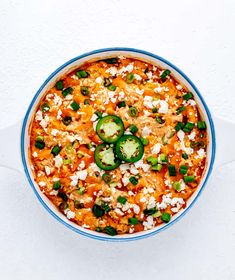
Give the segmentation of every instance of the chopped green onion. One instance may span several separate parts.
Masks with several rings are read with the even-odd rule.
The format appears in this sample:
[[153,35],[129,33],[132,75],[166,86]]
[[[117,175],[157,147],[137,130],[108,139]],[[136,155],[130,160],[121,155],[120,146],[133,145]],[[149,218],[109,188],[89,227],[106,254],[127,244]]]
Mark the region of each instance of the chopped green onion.
[[117,233],[116,229],[111,226],[107,226],[104,228],[104,232],[107,234],[112,236],[117,235]]
[[116,90],[116,86],[112,84],[108,86],[108,89],[111,91],[115,91]]
[[190,122],[187,122],[183,128],[183,131],[186,132],[191,132],[194,127],[194,123]]
[[76,102],[74,101],[70,104],[71,108],[75,111],[78,111],[80,109],[80,105]]
[[176,170],[175,165],[168,165],[168,171],[170,176],[176,176]]
[[62,91],[62,95],[65,97],[73,92],[73,88],[72,87],[68,87]]
[[167,213],[168,212],[163,212],[161,218],[162,221],[166,223],[168,223],[171,219],[171,214]]
[[130,73],[126,75],[126,81],[128,84],[132,83],[135,79],[135,77],[133,73]]
[[85,156],[80,152],[77,153],[78,158],[81,158]]
[[103,60],[108,64],[113,64],[117,63],[117,58],[113,57],[115,58],[110,58]]
[[118,202],[124,205],[127,201],[127,198],[122,196],[119,196],[117,199]]
[[76,209],[80,209],[84,208],[84,203],[82,203],[82,202],[78,200],[74,200],[74,206]]
[[89,74],[89,73],[84,70],[79,70],[76,72],[76,76],[79,78],[87,78]]
[[161,165],[163,164],[159,164],[159,163],[155,165],[153,165],[151,169],[154,171],[156,171],[160,172],[163,166]]
[[55,157],[56,156],[60,153],[61,149],[58,145],[57,145],[53,147],[51,151],[51,155],[52,153]]
[[158,211],[156,207],[152,208],[148,209],[149,208],[144,209],[143,213],[147,216],[153,215],[154,214]]
[[119,108],[124,107],[126,106],[126,102],[125,101],[121,101],[117,103],[117,105]]
[[106,213],[110,211],[111,211],[111,209],[109,205],[107,204],[103,204],[102,206],[105,212]]
[[64,86],[63,81],[61,80],[59,81],[57,81],[55,87],[56,85],[56,89],[59,90],[63,90]]
[[72,117],[68,116],[64,116],[66,117],[63,117],[62,121],[64,124],[64,125],[68,126],[72,121]]
[[102,112],[98,111],[95,111],[95,115],[96,114],[98,118],[102,118]]
[[109,78],[104,78],[104,86],[107,87],[111,85],[111,82]]
[[193,176],[184,176],[184,179],[185,183],[190,183],[195,181],[195,176],[191,175]]
[[185,108],[187,107],[181,106],[183,107],[179,107],[176,111],[177,116],[178,115],[187,109]]
[[165,164],[169,161],[168,160],[167,155],[162,153],[163,154],[160,154],[158,158],[160,163]]
[[45,144],[44,140],[37,140],[38,137],[37,136],[35,143],[35,147],[41,150],[44,149],[45,145]]
[[138,109],[135,107],[131,106],[128,111],[128,114],[132,117],[137,117],[138,115]]
[[85,192],[85,187],[81,186],[78,190],[78,194],[83,195]]
[[188,171],[188,166],[184,165],[181,165],[179,171],[181,174],[185,175]]
[[61,184],[60,180],[56,181],[55,181],[53,185],[54,190],[59,190],[61,188]]
[[68,165],[72,163],[71,159],[63,159],[63,163],[64,165]]
[[36,137],[36,141],[41,142],[39,141],[43,142],[44,141],[44,137],[40,135],[39,135]]
[[108,184],[109,183],[111,182],[112,178],[112,176],[108,174],[104,173],[102,176],[103,181]]
[[137,225],[138,223],[138,219],[134,217],[132,217],[128,219],[128,223],[132,225]]
[[199,121],[197,124],[198,129],[201,130],[205,130],[206,129],[206,125],[205,121]]
[[190,92],[186,93],[184,96],[183,94],[183,99],[188,101],[188,100],[193,98],[193,94]]
[[89,90],[87,86],[82,86],[80,89],[82,95],[87,96],[89,95]]
[[42,104],[41,108],[42,112],[48,112],[50,109],[50,107],[48,103],[43,103],[45,104]]
[[204,134],[201,132],[200,131],[199,137],[202,138],[204,137]]
[[182,156],[182,158],[187,159],[189,158],[187,154],[188,153],[183,153]]
[[181,182],[175,181],[172,185],[173,189],[174,189],[179,192],[180,190],[181,192],[181,186],[182,188]]
[[132,176],[129,178],[129,180],[133,185],[137,185],[138,183],[138,179],[136,177]]
[[92,149],[93,147],[92,143],[88,143],[87,145],[86,143],[86,147],[89,149]]
[[129,128],[130,132],[134,134],[139,131],[138,130],[138,129],[135,125],[131,124]]
[[68,201],[68,197],[65,192],[59,192],[58,195],[61,199],[62,198],[63,201],[67,202]]
[[141,137],[140,139],[144,146],[148,145],[149,144],[149,140],[146,138]]
[[164,81],[166,78],[166,77],[170,75],[171,71],[167,69],[166,70],[165,69],[161,75],[161,79]]
[[152,108],[152,113],[157,113],[158,109],[157,111],[157,108],[153,107],[155,108]]
[[89,99],[85,99],[84,101],[84,105],[90,105],[90,103]]
[[156,121],[160,124],[164,124],[165,122],[166,121],[161,118],[163,117],[157,116],[156,117]]
[[92,209],[92,211],[96,218],[97,217],[102,217],[105,213],[104,209],[99,205],[95,204],[94,205]]
[[102,228],[100,227],[96,227],[96,231],[98,232],[102,232]]
[[156,157],[152,156],[149,157],[145,160],[153,166],[157,164],[158,163],[158,159]]
[[176,131],[178,131],[182,129],[184,125],[182,122],[178,122],[176,126],[175,127]]

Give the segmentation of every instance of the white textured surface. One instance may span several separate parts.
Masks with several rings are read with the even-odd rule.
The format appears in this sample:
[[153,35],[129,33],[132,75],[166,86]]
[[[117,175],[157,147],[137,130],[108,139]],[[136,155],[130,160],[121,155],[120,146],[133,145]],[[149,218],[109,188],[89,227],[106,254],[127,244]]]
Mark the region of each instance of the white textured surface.
[[[69,59],[86,51],[109,46],[126,46],[144,49],[163,56],[183,70],[191,78],[201,91],[212,111],[216,114],[235,121],[235,96],[234,92],[235,60],[234,22],[235,4],[234,0],[214,1],[207,0],[147,1],[58,1],[28,1],[0,0],[0,29],[1,33],[0,56],[1,60],[0,75],[1,79],[0,88],[1,93],[0,128],[13,123],[22,117],[32,97],[40,85],[53,70]],[[189,213],[177,224],[161,234],[151,238],[131,243],[108,243],[91,240],[77,235],[54,220],[39,204],[27,183],[16,172],[0,168],[1,203],[0,230],[0,279],[27,279],[130,279],[221,280],[235,280],[235,162],[215,171],[201,198]]]

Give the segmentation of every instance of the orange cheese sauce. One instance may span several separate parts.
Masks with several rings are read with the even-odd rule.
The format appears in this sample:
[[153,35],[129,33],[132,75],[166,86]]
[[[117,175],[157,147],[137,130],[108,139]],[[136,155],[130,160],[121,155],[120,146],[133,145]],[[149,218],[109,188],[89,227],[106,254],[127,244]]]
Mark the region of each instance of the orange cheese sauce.
[[[187,201],[197,188],[200,182],[205,168],[207,143],[208,141],[206,129],[202,129],[198,124],[202,119],[193,96],[186,98],[188,91],[186,87],[178,82],[171,74],[165,76],[165,69],[161,69],[157,66],[131,58],[117,57],[112,65],[104,61],[88,63],[60,78],[57,82],[42,98],[33,117],[29,133],[30,137],[29,155],[35,180],[38,184],[41,190],[64,215],[73,222],[87,229],[104,232],[111,235],[137,232],[151,229],[171,219],[171,217],[187,206]],[[94,160],[94,151],[96,146],[103,142],[96,133],[97,113],[101,116],[112,114],[121,118],[125,127],[125,134],[130,134],[129,127],[134,124],[139,130],[134,134],[145,142],[144,154],[141,160],[132,164],[123,163],[117,168],[111,171],[103,171],[96,164]],[[135,107],[138,112],[138,116],[132,117],[129,112],[129,107]],[[159,170],[156,170],[149,157],[157,158]],[[169,165],[174,167],[176,172],[173,176],[169,172]],[[187,166],[187,174],[182,174],[180,166]],[[137,178],[137,184],[133,184],[128,180],[132,177]],[[103,173],[109,175],[109,182],[105,182]],[[188,132],[187,123],[194,124]],[[107,81],[114,86],[111,90],[107,85]],[[98,207],[101,212],[97,214],[94,207]],[[191,181],[184,177],[191,176]],[[179,123],[183,124],[179,130]],[[128,81],[131,76],[133,81]],[[161,160],[165,157],[166,161]]]

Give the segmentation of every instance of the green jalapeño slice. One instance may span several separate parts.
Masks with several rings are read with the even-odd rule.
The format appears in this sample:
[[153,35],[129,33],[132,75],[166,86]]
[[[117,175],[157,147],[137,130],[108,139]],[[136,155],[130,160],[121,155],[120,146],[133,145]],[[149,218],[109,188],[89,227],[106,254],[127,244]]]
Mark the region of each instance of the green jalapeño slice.
[[123,135],[124,131],[124,125],[122,120],[118,117],[114,115],[107,115],[107,116],[100,118],[100,119],[97,124],[96,129],[96,131],[98,135],[104,142],[109,143],[114,143]]
[[121,162],[120,161],[116,156],[112,147],[108,144],[103,143],[99,145],[98,145],[95,150],[94,155],[95,162],[97,166],[103,170],[112,170],[116,168],[120,165]]
[[133,135],[124,135],[118,140],[116,144],[115,151],[119,159],[120,159],[126,162],[131,163],[136,162],[141,159],[144,153],[144,148],[143,144],[139,138]]

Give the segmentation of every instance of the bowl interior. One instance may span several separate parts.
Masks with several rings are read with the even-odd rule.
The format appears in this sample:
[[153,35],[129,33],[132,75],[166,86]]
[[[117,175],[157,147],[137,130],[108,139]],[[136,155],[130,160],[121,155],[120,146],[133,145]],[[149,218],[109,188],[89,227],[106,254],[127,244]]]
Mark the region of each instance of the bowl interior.
[[[174,223],[188,211],[197,199],[203,189],[212,169],[215,155],[215,139],[213,122],[208,108],[203,98],[195,86],[183,72],[166,60],[153,54],[139,50],[123,48],[113,48],[111,49],[104,49],[91,52],[77,57],[69,61],[60,67],[48,77],[46,81],[42,85],[34,97],[26,113],[23,124],[21,138],[21,154],[25,172],[29,182],[39,200],[48,211],[58,220],[71,229],[79,233],[96,239],[105,240],[121,241],[134,240],[150,236],[165,229]],[[207,158],[205,171],[202,179],[197,189],[187,202],[187,207],[176,214],[168,224],[161,225],[151,230],[138,233],[119,235],[112,237],[108,236],[105,234],[88,230],[68,220],[51,202],[40,190],[33,178],[28,158],[29,142],[29,134],[31,119],[35,111],[38,104],[48,89],[52,87],[57,80],[63,75],[78,67],[88,61],[94,61],[110,57],[119,56],[119,55],[136,58],[153,64],[162,68],[171,70],[173,75],[181,84],[186,86],[194,95],[196,101],[200,109],[201,114],[206,122],[209,141],[207,149]]]

